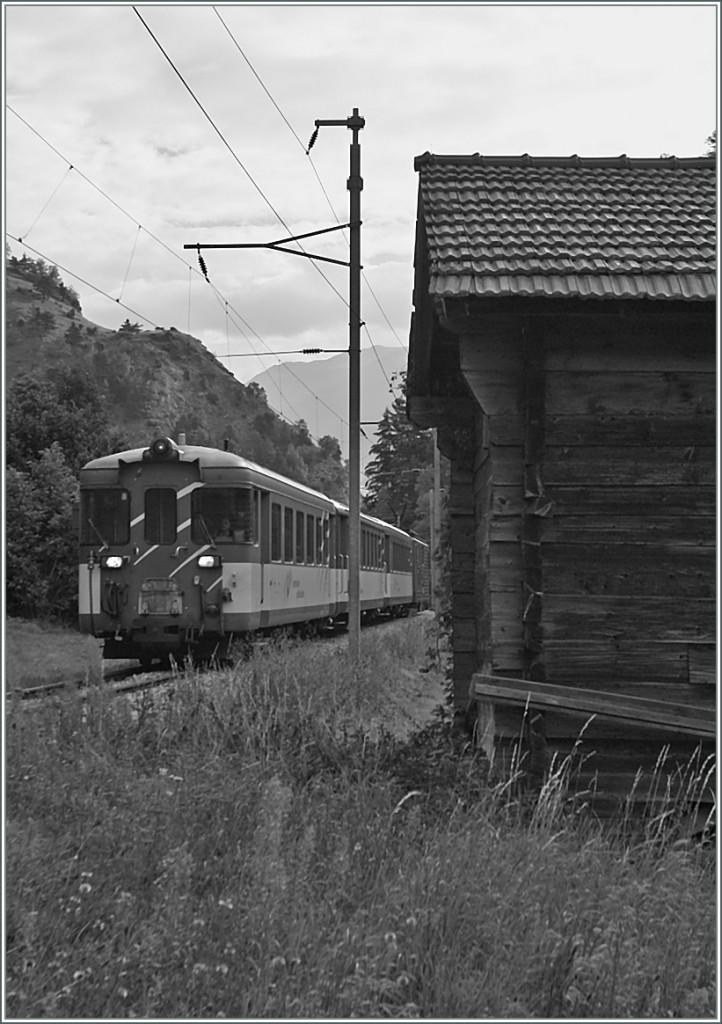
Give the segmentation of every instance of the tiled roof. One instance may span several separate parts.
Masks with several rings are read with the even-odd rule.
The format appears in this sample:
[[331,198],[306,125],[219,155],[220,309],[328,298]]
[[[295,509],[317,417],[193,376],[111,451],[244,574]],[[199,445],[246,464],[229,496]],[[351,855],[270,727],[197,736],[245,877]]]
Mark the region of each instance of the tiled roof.
[[419,174],[419,213],[429,264],[429,292],[438,296],[523,296],[711,300],[715,295],[716,214],[716,164],[713,158],[558,158],[459,156],[425,154],[414,161]]

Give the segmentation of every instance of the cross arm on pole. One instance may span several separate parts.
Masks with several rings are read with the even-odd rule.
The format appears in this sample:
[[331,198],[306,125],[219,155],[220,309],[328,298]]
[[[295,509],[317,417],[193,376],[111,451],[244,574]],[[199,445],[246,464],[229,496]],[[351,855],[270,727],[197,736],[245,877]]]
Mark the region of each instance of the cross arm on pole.
[[241,249],[264,248],[318,260],[344,266],[350,266],[350,262],[284,247],[284,243],[295,241],[353,227],[360,227],[360,222],[344,224],[291,236],[265,243],[198,243],[184,244],[183,249],[195,249],[199,251],[203,249]]

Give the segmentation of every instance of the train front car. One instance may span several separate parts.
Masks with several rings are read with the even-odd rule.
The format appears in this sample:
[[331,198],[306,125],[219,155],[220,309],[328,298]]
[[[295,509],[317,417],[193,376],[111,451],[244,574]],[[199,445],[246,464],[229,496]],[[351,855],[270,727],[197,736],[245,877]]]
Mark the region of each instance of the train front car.
[[104,640],[104,658],[138,658],[145,666],[171,655],[178,661],[190,654],[200,659],[225,656],[232,633],[256,629],[260,620],[259,597],[261,573],[258,527],[259,491],[253,487],[244,461],[231,453],[196,446],[176,445],[170,438],[158,437],[147,447],[93,460],[80,473],[80,533],[79,628]]

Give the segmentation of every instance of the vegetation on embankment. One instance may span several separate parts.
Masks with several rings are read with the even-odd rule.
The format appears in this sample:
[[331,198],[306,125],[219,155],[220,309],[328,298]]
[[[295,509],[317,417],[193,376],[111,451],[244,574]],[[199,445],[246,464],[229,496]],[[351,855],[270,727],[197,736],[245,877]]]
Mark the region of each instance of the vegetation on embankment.
[[362,635],[363,664],[352,670],[342,648],[311,644],[270,648],[231,670],[180,680],[164,702],[149,696],[114,702],[98,687],[85,702],[74,695],[33,707],[14,705],[7,710],[6,843],[6,1015],[15,1018],[338,1018],[713,1017],[715,1005],[715,875],[708,852],[648,832],[623,843],[566,811],[561,789],[550,788],[533,810],[506,785],[488,779],[483,761],[454,747],[443,718],[405,741],[385,730],[389,692],[405,672],[439,671],[435,626],[421,616],[388,633]]

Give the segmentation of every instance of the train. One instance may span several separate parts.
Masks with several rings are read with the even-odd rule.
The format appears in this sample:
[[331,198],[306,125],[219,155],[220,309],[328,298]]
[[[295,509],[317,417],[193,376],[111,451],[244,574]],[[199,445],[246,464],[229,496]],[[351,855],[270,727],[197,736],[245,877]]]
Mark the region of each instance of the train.
[[[103,641],[103,658],[137,660],[147,669],[155,662],[226,660],[236,642],[278,631],[320,632],[348,625],[348,508],[332,498],[260,466],[228,450],[189,444],[181,433],[176,440],[156,435],[147,446],[94,458],[81,469],[78,513],[79,563],[79,629]],[[375,517],[360,515],[360,605],[362,620],[378,616],[396,617],[428,607],[430,596],[429,547],[422,540]]]

